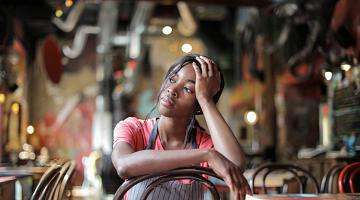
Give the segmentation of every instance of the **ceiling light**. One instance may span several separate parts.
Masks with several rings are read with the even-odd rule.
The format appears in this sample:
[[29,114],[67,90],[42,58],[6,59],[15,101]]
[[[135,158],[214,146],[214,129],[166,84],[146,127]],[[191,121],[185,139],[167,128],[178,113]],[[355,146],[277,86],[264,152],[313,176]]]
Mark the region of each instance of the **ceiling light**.
[[331,80],[333,74],[331,73],[333,72],[328,71],[327,70],[324,74],[326,80],[329,80],[327,81]]
[[56,17],[61,17],[63,15],[63,11],[59,9],[57,9],[55,13]]
[[166,35],[170,35],[172,32],[172,28],[169,26],[164,26],[162,30],[162,33]]
[[185,53],[190,53],[192,50],[192,46],[190,44],[186,43],[182,45],[181,50]]
[[33,134],[35,130],[33,126],[31,125],[29,125],[26,129],[27,133],[29,134]]
[[66,0],[65,3],[66,8],[67,7],[71,7],[73,5],[73,1],[71,0]]
[[254,125],[257,121],[258,118],[256,112],[254,111],[248,111],[247,113],[246,111],[244,118],[245,118],[245,122],[250,125]]
[[341,65],[341,69],[345,71],[349,71],[351,67],[351,65],[347,63],[342,63]]

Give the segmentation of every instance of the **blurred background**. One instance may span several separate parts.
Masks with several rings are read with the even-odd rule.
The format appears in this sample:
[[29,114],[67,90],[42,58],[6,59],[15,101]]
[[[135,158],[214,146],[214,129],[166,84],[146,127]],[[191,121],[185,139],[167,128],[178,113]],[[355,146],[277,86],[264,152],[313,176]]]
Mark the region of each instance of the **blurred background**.
[[[224,73],[226,85],[218,106],[247,155],[247,168],[253,168],[264,162],[296,162],[311,168],[317,177],[321,177],[326,169],[334,162],[359,160],[360,110],[360,0],[193,0],[188,1],[160,0],[135,1],[65,0],[2,1],[0,7],[0,172],[22,169],[31,174],[34,186],[37,180],[32,170],[41,170],[55,160],[74,160],[76,164],[75,173],[71,181],[74,187],[90,189],[100,195],[113,194],[121,183],[111,163],[113,129],[117,122],[131,116],[145,118],[153,108],[164,73],[176,59],[188,53],[196,53],[209,56],[217,62]],[[198,117],[204,127],[204,119]]]

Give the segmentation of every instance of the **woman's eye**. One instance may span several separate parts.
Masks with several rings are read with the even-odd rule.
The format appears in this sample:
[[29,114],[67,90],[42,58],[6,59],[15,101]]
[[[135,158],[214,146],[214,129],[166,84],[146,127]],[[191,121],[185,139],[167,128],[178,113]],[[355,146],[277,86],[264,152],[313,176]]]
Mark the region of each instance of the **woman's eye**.
[[187,88],[188,87],[184,87],[184,90],[188,93],[192,93],[191,89]]
[[171,83],[175,83],[175,80],[173,78],[169,78],[169,82]]

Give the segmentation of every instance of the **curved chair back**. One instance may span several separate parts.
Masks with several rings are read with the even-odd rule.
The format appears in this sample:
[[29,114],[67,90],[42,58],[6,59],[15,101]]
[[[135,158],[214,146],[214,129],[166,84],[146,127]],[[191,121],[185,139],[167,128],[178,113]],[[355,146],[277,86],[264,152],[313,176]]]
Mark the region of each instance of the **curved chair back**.
[[[338,183],[337,182],[339,175],[340,171],[342,170],[345,165],[346,164],[340,164],[333,166],[324,176],[322,179],[320,189],[321,193],[335,193],[334,188],[334,183]],[[333,181],[336,180],[336,182]]]
[[54,164],[48,168],[41,178],[31,197],[31,200],[36,200],[41,199],[42,194],[48,190],[51,184],[53,184],[56,178],[59,174],[59,172],[61,168],[61,166],[57,164]]
[[61,167],[59,174],[54,182],[53,186],[46,195],[45,198],[48,199],[56,200],[60,198],[56,192],[60,186],[61,183],[64,178],[65,175],[69,168],[71,164],[71,161],[67,161],[69,162],[65,162]]
[[[38,199],[41,200],[49,200],[53,198],[50,197],[51,191],[55,188],[56,188],[57,181],[60,175],[60,171],[56,173],[56,175],[51,178],[47,184],[44,189],[41,193]],[[54,200],[56,200],[55,198]]]
[[350,187],[351,194],[352,193],[359,193],[360,191],[360,168],[358,168],[354,170],[350,175],[349,183]]
[[[305,191],[306,186],[306,182],[309,181],[315,186],[315,193],[319,193],[320,189],[317,181],[313,175],[308,171],[298,166],[289,164],[280,164],[270,163],[272,164],[267,164],[263,165],[256,169],[250,181],[250,186],[253,193],[255,193],[254,189],[255,187],[255,182],[256,176],[260,174],[260,172],[265,172],[262,178],[262,188],[265,194],[266,192],[267,194],[266,180],[269,174],[270,174],[276,171],[282,171],[289,172],[292,174],[299,185],[300,191],[300,193],[304,193]],[[304,176],[307,179],[304,181],[300,178]],[[282,193],[287,193],[287,191],[284,191],[284,186],[283,189]]]
[[75,166],[75,161],[71,161],[63,162],[65,161],[60,161],[61,164],[55,164],[50,167],[49,168],[44,174],[41,178],[31,198],[31,200],[43,200],[41,199],[50,200],[55,200],[62,199],[65,188],[69,180],[74,172]]
[[[360,162],[356,162],[347,165],[342,169],[339,175],[338,184],[339,192],[342,193],[349,193],[351,192],[350,183],[350,178],[353,172],[359,173],[354,170],[356,170],[360,168]],[[353,175],[354,176],[357,174]]]
[[132,178],[126,181],[120,186],[115,195],[114,199],[117,200],[123,199],[125,195],[131,188],[137,184],[146,180],[151,180],[150,184],[146,187],[145,191],[141,195],[140,200],[145,200],[155,188],[166,182],[177,180],[186,179],[193,180],[198,182],[202,185],[209,189],[212,195],[213,199],[218,200],[221,198],[214,184],[203,176],[209,176],[217,178],[221,180],[223,179],[216,174],[211,170],[212,169],[196,166],[191,166],[193,167],[180,168],[168,171],[151,174]]
[[65,190],[68,185],[69,182],[75,171],[76,165],[75,161],[73,160],[71,161],[69,161],[69,165],[68,169],[65,174],[59,186],[57,187],[55,195],[59,198],[57,199],[62,199],[64,195]]

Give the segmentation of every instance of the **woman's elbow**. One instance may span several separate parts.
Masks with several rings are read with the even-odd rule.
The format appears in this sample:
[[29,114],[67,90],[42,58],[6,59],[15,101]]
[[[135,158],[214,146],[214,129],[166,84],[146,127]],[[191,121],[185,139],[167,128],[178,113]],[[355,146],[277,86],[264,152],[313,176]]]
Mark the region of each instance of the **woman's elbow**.
[[123,179],[127,179],[129,177],[128,168],[126,166],[122,165],[118,166],[115,166],[115,168],[119,177]]
[[120,178],[125,179],[129,177],[128,171],[128,166],[122,163],[126,163],[122,161],[118,158],[115,158],[114,153],[113,152],[112,158],[112,162],[115,169],[117,173]]

